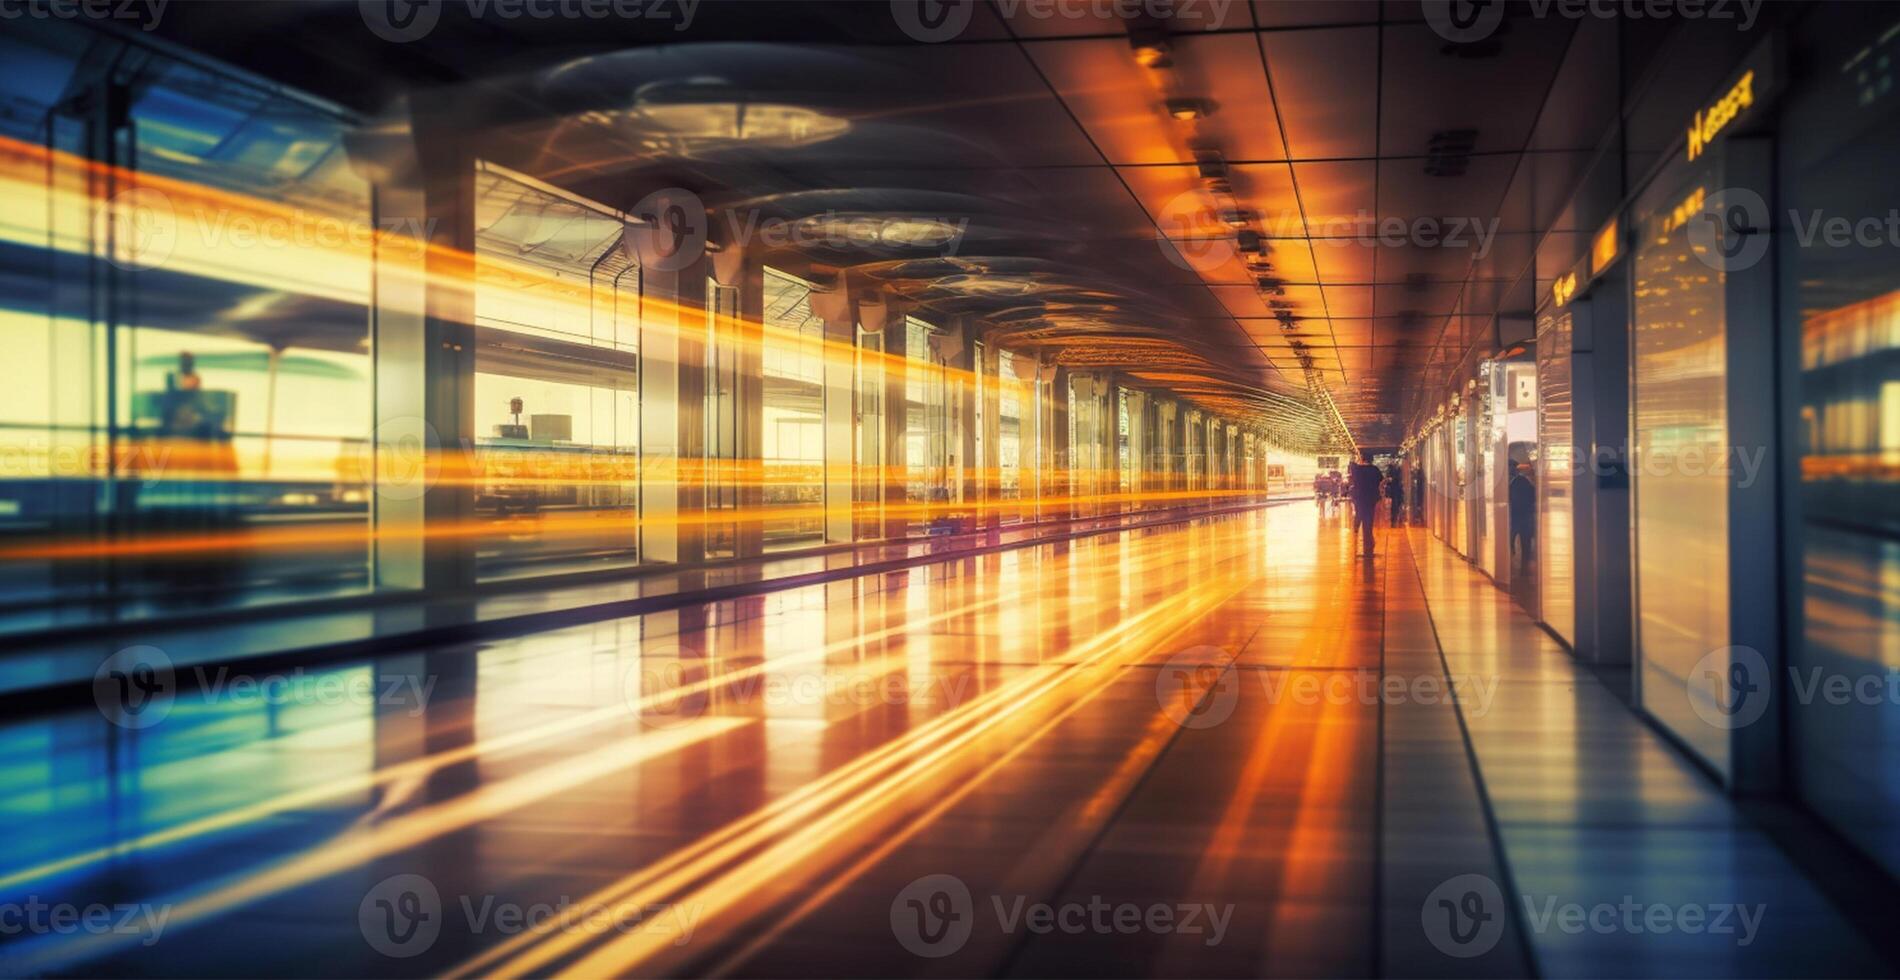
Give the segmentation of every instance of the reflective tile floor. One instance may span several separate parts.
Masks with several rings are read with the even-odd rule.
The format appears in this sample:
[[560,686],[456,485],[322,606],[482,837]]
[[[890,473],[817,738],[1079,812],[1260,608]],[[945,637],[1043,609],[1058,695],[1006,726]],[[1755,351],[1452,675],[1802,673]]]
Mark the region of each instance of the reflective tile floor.
[[218,671],[145,701],[134,676],[116,710],[44,717],[0,727],[0,801],[10,833],[0,853],[0,975],[734,975],[1623,976],[1883,974],[1889,965],[1709,782],[1472,569],[1424,532],[1382,530],[1376,559],[1352,557],[1343,518],[1302,503],[1184,525],[1082,539],[472,647],[429,649],[357,664],[255,676]]

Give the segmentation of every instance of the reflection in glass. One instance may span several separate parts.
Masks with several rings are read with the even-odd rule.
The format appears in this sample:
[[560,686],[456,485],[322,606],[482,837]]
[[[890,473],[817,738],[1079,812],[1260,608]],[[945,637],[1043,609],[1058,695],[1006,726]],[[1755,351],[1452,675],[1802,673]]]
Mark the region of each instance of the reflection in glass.
[[637,393],[641,274],[621,246],[622,222],[614,213],[485,163],[476,174],[476,362],[473,392],[477,455],[476,514],[483,524],[476,548],[478,574],[490,578],[625,565],[637,560],[639,416]]
[[1643,706],[1721,772],[1729,771],[1728,733],[1701,720],[1691,706],[1692,699],[1725,697],[1726,664],[1707,664],[1703,658],[1728,645],[1729,601],[1726,332],[1723,275],[1693,254],[1686,227],[1671,228],[1662,217],[1649,222],[1634,258],[1632,375],[1631,380],[1636,626]]
[[763,402],[762,450],[765,507],[770,515],[762,525],[766,550],[819,542],[823,540],[824,468],[823,408],[824,402],[824,324],[809,308],[811,285],[769,267],[765,270],[764,335],[762,346]]

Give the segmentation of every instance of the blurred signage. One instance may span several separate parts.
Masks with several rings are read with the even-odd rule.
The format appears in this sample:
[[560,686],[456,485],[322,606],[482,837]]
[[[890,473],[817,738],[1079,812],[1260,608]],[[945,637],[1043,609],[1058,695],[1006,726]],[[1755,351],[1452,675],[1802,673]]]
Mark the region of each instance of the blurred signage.
[[1597,234],[1593,240],[1590,263],[1590,270],[1593,277],[1601,274],[1620,256],[1621,242],[1620,218],[1613,216]]
[[1572,271],[1561,276],[1553,283],[1551,297],[1555,306],[1561,308],[1567,305],[1576,294],[1578,286],[1578,276]]
[[1712,101],[1695,111],[1687,127],[1686,161],[1694,162],[1709,148],[1716,138],[1730,131],[1758,105],[1768,100],[1774,93],[1780,74],[1776,69],[1779,59],[1779,50],[1771,36],[1749,54],[1733,79]]
[[1749,70],[1721,97],[1704,109],[1697,110],[1688,129],[1687,159],[1693,161],[1699,157],[1707,145],[1733,120],[1755,104],[1755,71]]

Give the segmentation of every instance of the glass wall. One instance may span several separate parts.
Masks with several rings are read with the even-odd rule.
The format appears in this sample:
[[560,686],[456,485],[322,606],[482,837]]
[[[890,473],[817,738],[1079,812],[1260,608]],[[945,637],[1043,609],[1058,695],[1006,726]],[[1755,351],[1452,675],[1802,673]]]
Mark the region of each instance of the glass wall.
[[824,529],[824,323],[810,308],[811,284],[770,268],[765,270],[763,339],[761,350],[763,385],[762,449],[765,517],[762,528],[767,551],[822,542]]
[[738,515],[744,470],[741,464],[741,364],[738,313],[739,289],[720,285],[709,279],[706,288],[704,447],[705,463],[703,474],[706,516],[704,539],[705,556],[710,559],[735,557],[738,549]]
[[[1790,756],[1796,791],[1807,804],[1893,875],[1900,870],[1900,722],[1900,702],[1893,697],[1895,672],[1900,669],[1900,257],[1890,237],[1836,234],[1782,239],[1782,349],[1800,357],[1795,399],[1797,469],[1787,538],[1791,590],[1798,596],[1788,657],[1790,688],[1817,693],[1789,699]],[[1784,115],[1781,203],[1810,228],[1816,219],[1885,220],[1894,202],[1891,161],[1900,155],[1900,98],[1893,86],[1900,45],[1891,9],[1852,5],[1820,13],[1805,23],[1815,65],[1855,65],[1855,70],[1825,71],[1791,98]]]
[[[1036,494],[1036,428],[1040,415],[1036,410],[1036,383],[1034,361],[1004,351],[999,354],[999,492],[1003,501],[1021,501]],[[1003,510],[1004,521],[1022,520],[1025,515],[1020,508],[1010,507]]]
[[855,369],[854,387],[856,402],[854,411],[855,519],[859,537],[880,537],[883,532],[883,495],[887,479],[883,406],[887,381],[883,334],[864,331],[861,326],[856,332]]
[[1539,316],[1537,326],[1536,396],[1538,464],[1535,482],[1538,502],[1537,555],[1539,618],[1564,641],[1574,645],[1576,622],[1572,477],[1574,438],[1572,422],[1571,377],[1572,312],[1547,307]]
[[935,327],[922,319],[905,317],[905,433],[906,501],[917,506],[910,533],[925,533],[931,520],[925,506],[940,506],[955,500],[949,453],[949,441],[952,424],[947,364],[939,351]]
[[[238,598],[234,584],[252,586],[249,598],[298,596],[367,586],[368,502],[362,459],[369,430],[368,252],[372,237],[368,187],[346,166],[341,115],[225,76],[155,56],[122,62],[136,67],[77,79],[75,69],[84,50],[106,64],[120,42],[60,22],[29,19],[10,22],[0,47],[0,201],[0,340],[7,348],[9,393],[0,412],[0,613],[64,599],[176,595],[223,603]],[[81,114],[123,99],[132,122],[110,145],[88,144],[84,116],[50,110],[63,97]]]
[[[32,19],[11,23],[0,47],[9,69],[0,80],[0,340],[8,349],[10,390],[0,416],[0,615],[39,616],[56,600],[190,596],[213,601],[256,601],[369,588],[376,369],[369,310],[378,237],[426,229],[376,226],[368,184],[354,172],[342,138],[354,122],[345,113],[245,79],[147,53],[107,79],[75,78],[82,55],[122,43],[71,24]],[[472,485],[473,526],[432,529],[470,540],[482,580],[630,566],[639,559],[641,272],[623,246],[623,215],[498,165],[476,164],[474,180],[473,469],[457,478]],[[888,425],[901,427],[907,501],[949,505],[966,499],[966,465],[983,464],[1010,521],[1036,516],[1036,499],[1066,493],[1056,468],[1076,465],[1082,493],[1143,489],[1154,403],[1147,393],[1079,379],[1085,391],[1048,392],[1033,357],[990,351],[982,378],[973,378],[956,337],[917,317],[898,324],[908,369],[902,405],[886,405],[885,351],[899,336],[859,334],[855,408],[858,505],[880,505]],[[822,541],[824,345],[802,281],[768,269],[760,350],[741,343],[738,288],[707,285],[704,417],[706,556],[737,557],[742,496],[762,484],[771,548]],[[77,96],[90,85],[118,87],[132,124],[108,146],[87,143],[90,119],[50,112],[54,102],[106,105]],[[1071,399],[1071,458],[1048,455],[1057,397]],[[1207,419],[1197,414],[1189,435],[1198,486],[1209,476]],[[760,405],[743,403],[751,364],[764,376]],[[859,524],[861,536],[879,533],[874,512]]]
[[[1728,732],[1700,720],[1701,713],[1720,712],[1728,664],[1709,665],[1703,658],[1728,646],[1728,473],[1722,465],[1728,443],[1724,275],[1693,254],[1686,223],[1675,220],[1673,202],[1695,199],[1705,186],[1720,187],[1719,174],[1708,174],[1706,184],[1676,180],[1644,195],[1658,213],[1645,222],[1633,259],[1631,408],[1632,492],[1636,638],[1643,706],[1724,774],[1730,769]],[[1700,712],[1691,710],[1696,699],[1705,701]]]
[[476,353],[473,386],[476,456],[477,569],[488,578],[629,564],[636,559],[638,486],[640,273],[620,246],[623,224],[619,215],[490,165],[480,165],[476,177]]

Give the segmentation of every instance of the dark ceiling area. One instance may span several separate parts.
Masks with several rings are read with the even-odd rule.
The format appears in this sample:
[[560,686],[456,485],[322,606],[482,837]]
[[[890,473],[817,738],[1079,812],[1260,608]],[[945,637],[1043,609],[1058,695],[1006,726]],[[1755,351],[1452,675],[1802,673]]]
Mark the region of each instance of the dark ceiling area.
[[[1039,16],[1029,4],[975,4],[955,36],[932,42],[909,35],[891,3],[698,4],[687,28],[663,18],[590,20],[472,15],[474,5],[445,3],[427,36],[393,43],[370,29],[364,7],[353,1],[194,5],[163,21],[163,37],[372,117],[387,117],[422,92],[478,129],[486,158],[620,209],[654,186],[688,186],[711,208],[714,239],[773,221],[812,232],[787,245],[803,267],[875,285],[933,311],[980,316],[1004,346],[1042,350],[1074,368],[1111,367],[1214,408],[1318,439],[1336,411],[1360,445],[1393,445],[1429,387],[1430,367],[1463,356],[1470,336],[1497,313],[1529,312],[1513,288],[1542,230],[1505,207],[1506,188],[1530,151],[1534,131],[1575,28],[1573,20],[1512,17],[1481,43],[1450,43],[1422,19],[1416,2],[1205,3],[1168,19],[1116,17],[1113,5],[1077,6],[1078,16]],[[824,234],[829,223],[856,219],[885,234]]]

